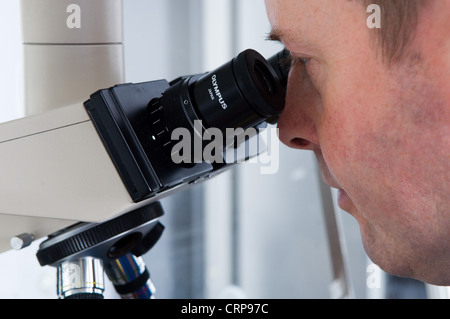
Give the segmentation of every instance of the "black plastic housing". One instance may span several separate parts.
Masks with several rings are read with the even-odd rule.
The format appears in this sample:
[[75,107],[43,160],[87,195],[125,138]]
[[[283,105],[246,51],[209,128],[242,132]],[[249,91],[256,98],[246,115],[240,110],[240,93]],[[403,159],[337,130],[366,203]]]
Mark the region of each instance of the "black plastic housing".
[[194,181],[200,177],[207,175],[213,170],[213,165],[206,163],[199,163],[191,167],[183,167],[174,163],[161,148],[151,137],[151,126],[148,122],[147,107],[149,101],[162,96],[163,92],[171,86],[164,80],[154,81],[136,84],[124,84],[101,90],[91,95],[90,100],[83,103],[93,122],[133,201],[138,202],[157,194],[157,193],[180,184]]
[[[236,147],[236,142],[230,143],[228,137],[235,138],[234,133],[227,133],[228,129],[259,127],[266,121],[276,119],[284,106],[285,89],[279,78],[282,74],[273,69],[281,67],[279,54],[272,58],[270,63],[256,51],[248,49],[229,62],[209,73],[181,77],[169,83],[165,80],[161,80],[134,84],[128,83],[95,92],[84,105],[93,122],[133,201],[138,202],[181,184],[190,183],[217,173],[235,163],[227,163],[223,152],[232,145]],[[173,142],[172,135],[177,128],[187,129],[191,136],[191,142],[201,146],[201,150],[192,156],[184,154],[182,164],[172,161]],[[209,161],[202,158],[204,147],[209,139],[204,137],[214,128],[219,128],[225,141],[219,155],[223,161]],[[203,121],[199,129],[195,125],[198,120]]]

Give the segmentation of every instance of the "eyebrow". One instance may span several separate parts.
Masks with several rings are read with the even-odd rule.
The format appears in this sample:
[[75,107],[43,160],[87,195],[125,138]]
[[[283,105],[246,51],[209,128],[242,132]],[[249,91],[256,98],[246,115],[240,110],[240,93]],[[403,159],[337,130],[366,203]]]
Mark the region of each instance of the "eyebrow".
[[266,37],[267,40],[274,41],[282,42],[282,38],[283,36],[281,32],[277,29],[275,28],[270,31]]
[[293,43],[305,45],[307,43],[303,37],[297,35],[294,39],[289,33],[286,33],[283,31],[277,28],[273,28],[268,34],[266,37],[267,40],[280,42],[280,43],[284,45],[286,43]]
[[286,49],[293,50],[297,49],[299,51],[303,51],[306,49],[310,51],[313,46],[311,42],[304,37],[302,35],[300,32],[291,32],[288,30],[282,30],[276,27],[275,26],[267,35],[265,40],[280,42]]

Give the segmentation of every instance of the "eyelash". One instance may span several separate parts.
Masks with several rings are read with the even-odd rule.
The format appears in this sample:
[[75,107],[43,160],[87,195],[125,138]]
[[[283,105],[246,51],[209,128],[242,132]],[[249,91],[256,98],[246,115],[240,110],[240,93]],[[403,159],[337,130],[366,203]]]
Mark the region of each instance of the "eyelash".
[[282,59],[281,64],[291,69],[299,63],[300,63],[302,67],[306,67],[310,59],[308,58],[297,58],[293,57],[289,52],[288,55],[287,55]]

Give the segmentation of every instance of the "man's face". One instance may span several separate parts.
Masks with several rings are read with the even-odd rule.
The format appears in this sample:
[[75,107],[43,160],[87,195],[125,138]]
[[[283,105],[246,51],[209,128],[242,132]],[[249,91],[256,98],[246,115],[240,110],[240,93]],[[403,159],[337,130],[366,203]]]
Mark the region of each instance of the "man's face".
[[[387,271],[394,274],[408,276],[438,284],[450,284],[450,92],[449,85],[450,61],[448,35],[445,43],[424,21],[434,14],[434,8],[428,8],[420,19],[416,38],[412,46],[413,53],[400,66],[388,67],[374,45],[377,38],[366,25],[368,14],[359,1],[334,1],[266,0],[267,11],[273,31],[272,37],[279,38],[295,59],[307,59],[306,67],[300,60],[294,63],[289,76],[286,106],[278,122],[281,141],[291,147],[314,151],[321,168],[323,179],[331,186],[339,189],[339,206],[356,218],[360,226],[364,245],[369,257]],[[446,48],[444,60],[442,47]]]

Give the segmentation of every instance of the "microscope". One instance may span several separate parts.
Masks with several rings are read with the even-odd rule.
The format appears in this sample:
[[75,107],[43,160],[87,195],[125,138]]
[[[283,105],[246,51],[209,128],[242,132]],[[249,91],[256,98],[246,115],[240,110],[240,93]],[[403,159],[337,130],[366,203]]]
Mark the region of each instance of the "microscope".
[[[163,209],[157,200],[177,190],[208,179],[232,166],[264,151],[264,145],[257,144],[254,154],[239,151],[254,140],[267,123],[274,122],[284,106],[284,88],[279,77],[284,70],[279,62],[284,52],[276,55],[267,61],[254,50],[249,49],[241,53],[231,61],[209,73],[181,77],[170,82],[164,80],[133,84],[123,84],[96,92],[84,103],[84,107],[121,180],[133,202],[129,212],[102,223],[79,223],[50,235],[40,246],[37,256],[41,265],[52,265],[58,268],[58,292],[61,297],[101,297],[102,284],[101,275],[102,267],[122,298],[152,297],[154,289],[141,256],[153,247],[165,228],[157,219],[163,215]],[[191,137],[178,152],[174,132],[181,129]],[[219,153],[210,158],[197,155],[205,155],[206,148],[215,143],[213,151]],[[175,154],[180,158],[176,161],[172,160]]]
[[[242,52],[230,61],[208,73],[182,76],[171,81],[159,80],[141,83],[124,83],[95,91],[83,102],[38,113],[0,125],[0,152],[3,164],[0,170],[0,214],[16,216],[32,216],[31,211],[47,218],[56,218],[62,214],[78,221],[50,233],[40,245],[36,255],[41,266],[54,266],[57,270],[57,293],[60,298],[83,299],[103,299],[105,273],[121,297],[139,299],[153,298],[155,289],[148,270],[141,256],[150,250],[157,242],[165,229],[158,219],[165,214],[159,199],[208,179],[235,165],[264,152],[265,145],[257,137],[268,123],[275,123],[283,108],[288,69],[281,62],[288,52],[282,51],[267,60],[256,51],[249,49]],[[21,249],[33,240],[33,234],[23,233],[11,239],[11,245]]]

